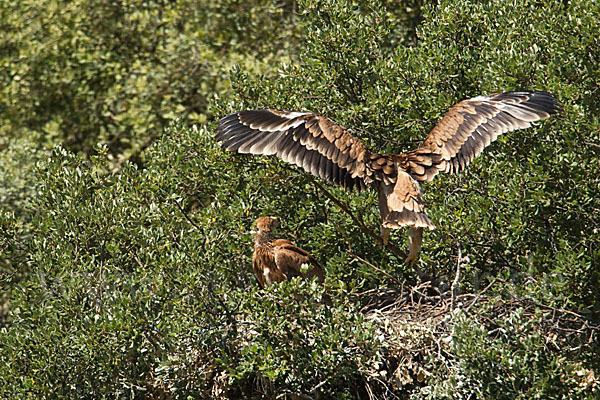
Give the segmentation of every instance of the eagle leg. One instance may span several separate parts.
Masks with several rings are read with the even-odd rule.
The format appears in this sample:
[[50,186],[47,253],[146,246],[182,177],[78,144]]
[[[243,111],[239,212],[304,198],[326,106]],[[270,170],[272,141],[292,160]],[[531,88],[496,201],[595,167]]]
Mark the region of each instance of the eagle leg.
[[405,261],[407,264],[414,265],[421,248],[423,232],[423,228],[417,227],[410,227],[409,230],[408,242],[409,248],[409,252],[408,256]]
[[391,228],[386,227],[382,225],[380,231],[380,235],[382,242],[384,246],[388,244],[389,235],[391,231]]

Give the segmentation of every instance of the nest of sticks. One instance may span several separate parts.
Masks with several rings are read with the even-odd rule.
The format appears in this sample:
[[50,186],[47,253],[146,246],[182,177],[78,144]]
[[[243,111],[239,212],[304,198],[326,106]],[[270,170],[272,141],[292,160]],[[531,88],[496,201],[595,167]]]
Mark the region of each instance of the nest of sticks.
[[[360,294],[369,299],[362,309],[363,315],[378,325],[389,352],[386,365],[372,374],[372,383],[378,388],[371,393],[394,393],[392,389],[405,388],[423,383],[435,371],[438,376],[442,370],[451,373],[456,361],[455,354],[452,350],[453,326],[461,318],[485,330],[489,338],[493,340],[501,334],[503,320],[517,313],[525,320],[533,321],[526,329],[543,336],[547,351],[583,352],[585,347],[598,341],[600,326],[581,314],[565,309],[539,303],[530,298],[520,297],[510,293],[503,298],[486,296],[496,285],[511,285],[498,277],[479,293],[457,294],[459,273],[457,277],[451,286],[429,281],[413,286],[406,284],[394,289],[376,289]],[[588,376],[582,376],[582,382],[600,391],[600,376],[594,376],[593,371],[583,369]]]

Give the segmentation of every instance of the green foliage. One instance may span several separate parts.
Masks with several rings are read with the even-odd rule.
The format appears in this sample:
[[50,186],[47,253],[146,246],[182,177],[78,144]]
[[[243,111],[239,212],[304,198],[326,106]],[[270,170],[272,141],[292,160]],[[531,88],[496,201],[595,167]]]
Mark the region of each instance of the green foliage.
[[[19,392],[42,396],[53,393],[71,396],[130,396],[167,390],[176,394],[201,394],[212,378],[185,364],[195,361],[184,356],[199,353],[197,363],[219,357],[216,367],[232,379],[226,390],[247,392],[247,382],[263,379],[276,390],[305,391],[325,381],[316,391],[345,391],[360,384],[360,375],[356,371],[363,364],[373,364],[379,357],[373,328],[349,305],[330,310],[314,302],[323,289],[303,283],[275,288],[269,292],[249,295],[244,288],[255,284],[248,266],[252,239],[247,233],[254,215],[262,208],[251,203],[268,201],[255,191],[263,175],[238,174],[250,165],[233,170],[206,130],[173,128],[150,150],[148,166],[141,172],[134,164],[126,163],[118,173],[106,173],[108,158],[106,147],[98,149],[91,166],[61,148],[54,150],[49,161],[41,164],[38,173],[42,185],[34,206],[38,211],[32,222],[31,235],[24,249],[3,245],[11,261],[31,266],[31,271],[20,279],[10,279],[10,270],[4,274],[3,284],[9,291],[3,319],[2,378],[21,377],[2,389],[7,393]],[[262,360],[263,345],[274,338],[278,343],[270,360]],[[5,232],[16,229],[10,217],[2,222]],[[301,386],[285,379],[294,372]],[[348,371],[347,377],[334,375],[342,367]],[[188,379],[197,380],[199,386],[189,387]],[[298,291],[299,300],[290,302],[295,296],[289,291]],[[283,205],[293,200],[282,195]],[[281,365],[287,356],[288,371]]]
[[[293,281],[273,286],[264,291],[253,290],[242,294],[237,290],[224,297],[221,310],[228,317],[228,321],[220,327],[214,326],[200,334],[203,345],[209,349],[190,365],[189,348],[183,348],[161,367],[158,380],[173,391],[175,387],[186,382],[189,378],[180,372],[192,373],[196,369],[207,375],[219,375],[216,371],[227,377],[227,382],[204,382],[214,397],[219,394],[232,398],[263,396],[269,398],[284,394],[310,393],[318,397],[349,397],[364,389],[364,374],[381,363],[383,355],[378,349],[379,345],[374,326],[367,321],[351,307],[343,306],[328,308],[318,302],[322,297],[322,288],[314,282]],[[192,346],[192,355],[198,351]]]
[[[29,1],[0,4],[0,28],[7,33],[0,41],[0,133],[0,285],[0,397],[274,398],[279,397],[480,398],[591,398],[598,393],[598,348],[593,344],[550,337],[541,327],[548,316],[515,310],[505,313],[492,312],[494,301],[509,298],[582,313],[598,321],[600,276],[600,205],[599,42],[591,27],[599,25],[600,7],[593,2],[442,1],[421,7],[419,1],[379,3],[343,0],[292,3],[220,1],[135,2]],[[503,282],[487,289],[485,306],[448,315],[436,324],[452,332],[442,341],[430,320],[407,321],[366,318],[360,311],[369,294],[393,283],[350,255],[348,250],[398,278],[414,274],[395,256],[379,248],[298,169],[273,158],[242,156],[221,151],[212,136],[212,118],[243,108],[265,107],[319,112],[343,124],[375,150],[394,152],[413,149],[454,102],[480,94],[521,88],[550,90],[564,103],[561,114],[528,130],[506,134],[460,176],[440,176],[424,188],[428,212],[438,229],[426,234],[420,266],[443,282],[453,279],[458,251],[465,257],[461,292],[478,292],[493,280]],[[281,233],[312,253],[327,270],[326,286],[335,306],[319,305],[324,289],[312,282],[294,281],[259,291],[251,272],[252,222],[260,215],[276,215],[282,220]],[[375,193],[349,193],[332,187],[331,192],[375,231],[379,223]],[[436,343],[436,358],[407,343],[426,343]],[[408,357],[420,368],[397,372]],[[394,232],[391,239],[401,247],[405,232]],[[395,375],[423,374],[398,383]]]
[[473,320],[461,313],[454,317],[452,341],[452,350],[456,358],[451,369],[451,374],[442,380],[432,380],[433,385],[424,390],[425,398],[446,399],[459,399],[472,397],[486,399],[546,399],[551,398],[572,399],[595,398],[598,392],[595,381],[593,369],[598,365],[582,364],[555,350],[561,345],[550,339],[540,331],[538,324],[543,318],[541,312],[533,318],[524,314],[522,308],[511,311],[502,320],[494,319],[496,326],[491,331],[485,327],[474,325]]
[[[272,394],[286,393],[308,393],[313,392],[328,396],[351,394],[362,388],[364,378],[361,373],[370,369],[381,359],[382,354],[377,352],[377,341],[374,328],[352,309],[347,307],[334,309],[326,308],[318,303],[319,297],[307,296],[306,290],[296,291],[294,285],[306,286],[306,282],[293,281],[290,285],[279,285],[268,290],[262,298],[252,299],[241,307],[249,313],[241,318],[247,323],[246,331],[252,334],[252,343],[241,348],[242,359],[233,374],[233,379],[243,381],[256,374],[273,386]],[[283,301],[272,300],[271,292],[283,297]],[[294,301],[297,296],[308,301]],[[316,290],[319,286],[312,282]]]
[[2,170],[2,174],[0,174],[0,210],[24,215],[31,211],[31,199],[36,195],[38,187],[40,183],[35,180],[35,168],[36,162],[40,161],[48,156],[47,152],[38,148],[36,141],[40,139],[39,135],[33,135],[24,137],[14,138],[0,137],[0,170]]
[[[555,2],[443,2],[425,7],[415,46],[386,46],[385,38],[392,32],[393,23],[383,6],[362,7],[351,1],[303,3],[305,17],[314,22],[307,24],[307,42],[303,55],[304,64],[284,67],[277,76],[253,79],[240,71],[235,71],[232,83],[243,102],[218,106],[223,115],[235,108],[266,107],[317,111],[348,127],[371,148],[380,151],[400,152],[414,148],[448,109],[462,99],[485,93],[518,89],[545,89],[557,95],[565,107],[560,115],[532,129],[508,134],[493,145],[461,175],[440,177],[424,188],[428,212],[439,229],[425,235],[426,250],[422,258],[433,274],[446,273],[453,264],[459,246],[469,256],[468,281],[481,286],[482,274],[495,274],[506,268],[517,272],[523,267],[537,276],[547,274],[560,277],[579,308],[588,308],[597,314],[598,308],[600,226],[595,214],[600,208],[596,194],[600,185],[600,146],[598,110],[598,40],[587,27],[594,25],[600,8],[587,2],[570,2],[568,6]],[[351,205],[362,214],[362,198]],[[538,18],[542,14],[553,18]]]
[[[209,116],[206,104],[214,95],[227,92],[227,71],[233,62],[238,62],[249,68],[266,60],[279,58],[296,34],[292,4],[282,8],[274,2],[240,2],[228,0],[207,2],[196,0],[171,2],[155,1],[75,1],[65,5],[54,0],[29,0],[21,2],[4,2],[0,7],[0,28],[5,34],[0,42],[0,77],[2,84],[0,106],[0,134],[18,137],[32,131],[43,136],[42,143],[62,144],[72,150],[88,154],[98,142],[108,145],[112,155],[121,158],[139,157],[140,153],[168,123],[176,118],[183,118],[192,123],[206,121]],[[273,39],[280,51],[273,51],[268,44]]]

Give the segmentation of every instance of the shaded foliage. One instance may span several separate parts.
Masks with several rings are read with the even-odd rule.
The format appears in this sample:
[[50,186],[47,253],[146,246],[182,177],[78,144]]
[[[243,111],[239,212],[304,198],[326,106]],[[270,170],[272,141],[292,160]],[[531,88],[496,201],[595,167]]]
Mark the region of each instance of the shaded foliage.
[[[3,102],[0,109],[4,134],[21,135],[30,131],[43,133],[48,143],[59,142],[73,150],[89,153],[97,142],[106,143],[114,156],[137,156],[166,124],[178,117],[194,122],[206,121],[208,115],[207,104],[211,97],[226,90],[229,58],[235,59],[280,56],[296,33],[292,2],[283,8],[273,2],[239,2],[226,0],[218,2],[190,1],[166,2],[159,1],[135,2],[76,1],[63,6],[51,0],[4,3],[0,9],[3,31],[7,33],[0,45],[2,57],[0,63],[3,80]],[[279,44],[277,52],[264,45],[267,41]]]

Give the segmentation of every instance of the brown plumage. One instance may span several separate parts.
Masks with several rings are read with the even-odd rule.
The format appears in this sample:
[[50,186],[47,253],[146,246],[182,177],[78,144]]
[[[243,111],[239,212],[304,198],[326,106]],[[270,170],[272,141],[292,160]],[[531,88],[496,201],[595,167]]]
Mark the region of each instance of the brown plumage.
[[[252,259],[253,270],[260,285],[263,288],[270,285],[275,282],[280,282],[291,279],[294,277],[300,277],[304,279],[316,277],[319,284],[323,285],[325,278],[323,270],[314,258],[306,251],[298,247],[292,242],[286,239],[274,239],[272,235],[274,230],[278,224],[278,219],[271,217],[261,217],[256,220],[256,226],[254,252]],[[328,302],[327,297],[324,301]]]
[[395,154],[371,153],[364,144],[338,125],[324,117],[313,113],[266,110],[250,110],[233,113],[220,120],[216,137],[226,150],[253,154],[276,155],[286,161],[297,165],[314,175],[347,189],[362,190],[369,186],[379,191],[379,206],[382,218],[382,238],[385,244],[391,228],[410,226],[409,237],[410,250],[407,261],[414,262],[420,249],[423,228],[433,229],[435,227],[425,213],[419,182],[432,180],[439,172],[459,173],[479,154],[502,133],[530,127],[532,122],[547,118],[558,111],[559,102],[552,94],[541,91],[522,91],[501,93],[464,100],[453,106],[433,129],[420,147],[407,153]]

